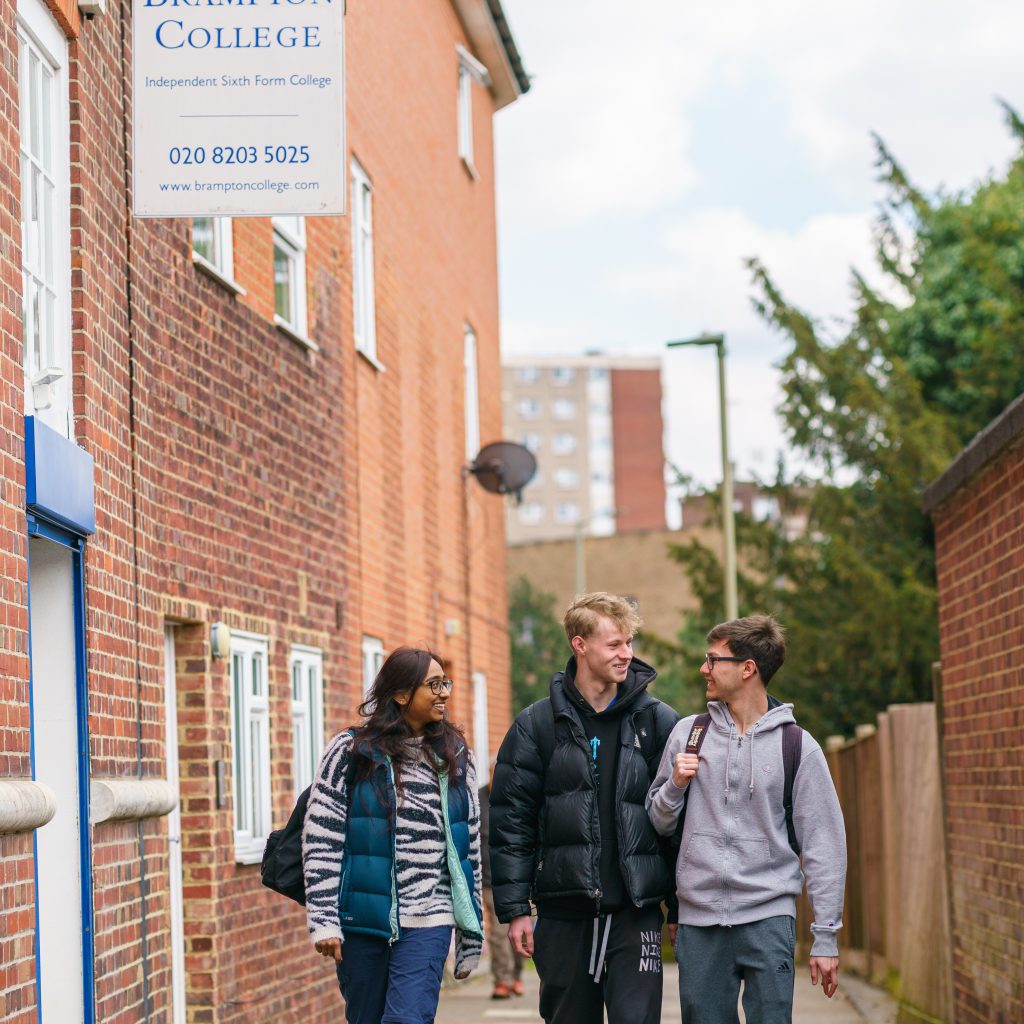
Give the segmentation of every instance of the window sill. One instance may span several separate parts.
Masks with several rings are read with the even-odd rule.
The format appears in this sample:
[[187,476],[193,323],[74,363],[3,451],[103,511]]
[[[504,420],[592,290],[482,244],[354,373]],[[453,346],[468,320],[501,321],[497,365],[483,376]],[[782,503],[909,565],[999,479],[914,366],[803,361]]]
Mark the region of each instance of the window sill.
[[275,314],[275,325],[279,332],[287,336],[296,343],[310,351],[319,352],[319,346],[311,339],[297,330],[279,315]]
[[359,355],[375,369],[380,373],[386,373],[386,367],[374,356],[357,346],[356,350]]
[[461,160],[466,171],[472,180],[475,181],[479,181],[479,175],[472,160],[462,155]]
[[251,865],[261,863],[266,843],[266,839],[248,840],[242,845],[236,844],[234,854],[235,862],[244,865]]
[[193,251],[192,257],[194,266],[204,274],[220,284],[234,295],[241,296],[247,295],[245,289],[236,281],[227,275],[199,254]]

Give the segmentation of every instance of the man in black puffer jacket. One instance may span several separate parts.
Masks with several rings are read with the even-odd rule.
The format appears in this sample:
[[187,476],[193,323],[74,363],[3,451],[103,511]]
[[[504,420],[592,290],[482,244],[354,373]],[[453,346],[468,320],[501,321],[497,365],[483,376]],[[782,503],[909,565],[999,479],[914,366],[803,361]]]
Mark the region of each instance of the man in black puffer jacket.
[[[563,621],[573,654],[564,671],[553,677],[549,696],[519,714],[501,746],[492,782],[490,831],[493,896],[499,921],[510,922],[509,939],[516,951],[534,957],[541,983],[540,1012],[547,1024],[600,1024],[606,1006],[610,1024],[658,1024],[662,999],[661,948],[662,902],[673,898],[673,877],[645,810],[645,799],[678,714],[646,692],[657,673],[632,655],[632,640],[641,620],[627,600],[602,592],[579,597],[568,610]],[[538,921],[532,928],[530,900],[536,904]]]

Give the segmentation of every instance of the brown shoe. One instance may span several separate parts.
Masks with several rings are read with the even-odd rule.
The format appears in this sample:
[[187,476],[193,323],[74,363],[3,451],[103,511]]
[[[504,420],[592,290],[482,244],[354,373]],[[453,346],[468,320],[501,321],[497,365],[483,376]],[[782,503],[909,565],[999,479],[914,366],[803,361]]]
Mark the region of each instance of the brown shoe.
[[492,1000],[499,1000],[508,999],[511,997],[513,989],[505,983],[500,982],[495,984],[491,997]]
[[524,985],[521,979],[517,979],[513,982],[512,989],[512,993],[516,996],[522,996],[524,993]]

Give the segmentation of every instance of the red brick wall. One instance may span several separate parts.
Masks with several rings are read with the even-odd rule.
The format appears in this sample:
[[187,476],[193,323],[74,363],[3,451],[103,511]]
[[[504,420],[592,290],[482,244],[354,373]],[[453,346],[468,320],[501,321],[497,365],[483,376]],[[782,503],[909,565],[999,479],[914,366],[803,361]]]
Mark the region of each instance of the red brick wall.
[[[378,353],[383,373],[355,352],[352,335],[350,222],[346,217],[307,220],[309,332],[320,352],[309,352],[273,327],[270,221],[238,220],[234,224],[235,275],[247,294],[238,298],[193,267],[189,222],[126,217],[122,20],[130,9],[126,0],[80,28],[71,68],[74,405],[77,441],[95,457],[97,530],[86,546],[87,655],[92,776],[165,776],[163,629],[175,623],[189,1015],[191,1022],[337,1021],[341,1010],[332,969],[310,947],[300,909],[260,887],[257,867],[234,862],[232,806],[216,807],[214,763],[231,760],[228,669],[209,655],[209,627],[215,620],[269,636],[274,819],[282,824],[292,805],[289,645],[302,642],[323,649],[328,735],[352,723],[361,693],[360,638],[432,644],[453,662],[455,718],[472,724],[471,670],[489,675],[491,750],[509,722],[502,502],[464,479],[463,328],[469,322],[478,334],[482,438],[501,434],[491,98],[475,86],[476,182],[456,157],[456,41],[468,44],[449,2],[351,4],[346,21],[348,143],[374,181]],[[105,822],[93,828],[97,1018],[107,1024],[168,1019],[170,971],[166,821]],[[10,244],[0,257],[3,490],[0,497],[6,556],[0,596],[6,618],[0,639],[0,775],[28,775],[27,636],[16,123],[4,122],[0,160],[9,194],[2,216]],[[1,1022],[35,1020],[31,838],[0,837]],[[17,109],[17,70],[10,61],[0,71],[8,111]],[[14,3],[6,0],[3,23],[9,53],[14,51]]]
[[666,495],[664,481],[663,424],[661,409],[662,393],[659,371],[612,369],[611,374],[615,502],[617,511],[616,531],[664,529]]
[[1024,448],[1019,443],[983,468],[934,513],[936,532],[942,666],[941,694],[943,717],[944,773],[952,902],[954,988],[957,1024],[1007,1024],[1024,1019],[1024,918],[1020,912],[1024,889],[1024,613]]

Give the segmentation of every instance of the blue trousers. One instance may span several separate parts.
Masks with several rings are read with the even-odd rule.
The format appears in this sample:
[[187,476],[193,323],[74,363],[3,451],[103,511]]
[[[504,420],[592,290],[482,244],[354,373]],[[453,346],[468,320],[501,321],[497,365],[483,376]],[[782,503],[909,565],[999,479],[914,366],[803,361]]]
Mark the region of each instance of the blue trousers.
[[404,929],[400,940],[391,945],[383,938],[347,932],[342,948],[342,961],[337,966],[338,980],[345,1003],[347,1024],[433,1024],[437,1008],[444,963],[450,946],[452,931],[450,926]]

